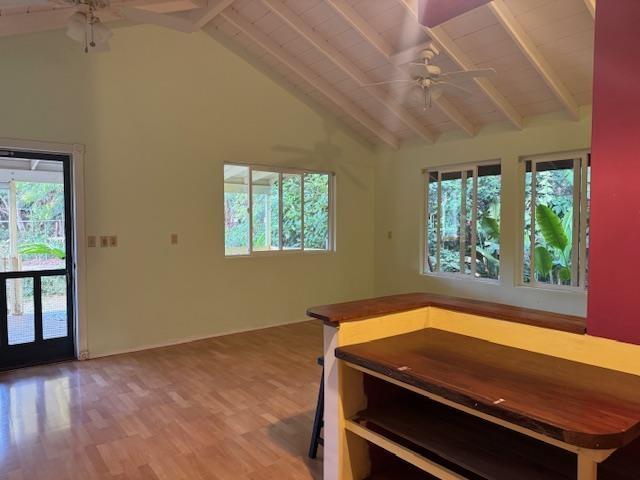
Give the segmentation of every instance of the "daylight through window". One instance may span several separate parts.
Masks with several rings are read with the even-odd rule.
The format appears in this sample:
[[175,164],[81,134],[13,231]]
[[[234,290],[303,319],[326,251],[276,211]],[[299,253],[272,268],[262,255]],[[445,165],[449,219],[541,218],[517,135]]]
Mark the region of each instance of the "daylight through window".
[[522,279],[524,284],[534,286],[563,287],[574,287],[587,288],[587,262],[589,237],[588,226],[590,179],[589,154],[583,153],[564,156],[529,158],[523,160],[525,185],[524,194],[524,216]]
[[300,251],[325,251],[333,249],[332,207],[333,199],[333,175],[329,173],[278,169],[236,164],[224,164],[225,251],[226,256],[248,255],[265,252]]
[[501,167],[498,161],[444,169],[429,169],[426,173],[426,224],[423,272],[462,275],[472,278],[498,279],[500,271],[500,213]]

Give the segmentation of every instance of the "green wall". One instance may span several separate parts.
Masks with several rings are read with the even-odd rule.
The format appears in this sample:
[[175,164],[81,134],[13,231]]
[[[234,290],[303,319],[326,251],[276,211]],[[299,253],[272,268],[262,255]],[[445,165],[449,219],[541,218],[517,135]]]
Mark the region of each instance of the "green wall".
[[[86,144],[86,229],[88,235],[119,235],[119,247],[87,249],[88,342],[91,356],[304,319],[307,306],[373,295],[374,287],[374,161],[372,149],[279,85],[205,33],[188,35],[149,26],[117,27],[110,54],[87,55],[61,31],[0,39],[0,106],[0,137]],[[227,161],[335,170],[337,174],[337,253],[226,259],[224,255],[222,164]],[[278,144],[308,149],[311,154],[293,157],[273,150]],[[323,158],[316,150],[328,141],[336,147],[336,158]],[[179,246],[170,246],[170,233],[179,233]]]

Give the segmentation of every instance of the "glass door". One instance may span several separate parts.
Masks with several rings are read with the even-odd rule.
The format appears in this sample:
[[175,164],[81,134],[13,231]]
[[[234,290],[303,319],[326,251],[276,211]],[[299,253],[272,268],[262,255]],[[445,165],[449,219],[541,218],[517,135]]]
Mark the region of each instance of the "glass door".
[[70,159],[67,155],[49,154],[38,152],[0,150],[0,370],[70,359],[75,357],[73,311],[73,243],[71,197]]

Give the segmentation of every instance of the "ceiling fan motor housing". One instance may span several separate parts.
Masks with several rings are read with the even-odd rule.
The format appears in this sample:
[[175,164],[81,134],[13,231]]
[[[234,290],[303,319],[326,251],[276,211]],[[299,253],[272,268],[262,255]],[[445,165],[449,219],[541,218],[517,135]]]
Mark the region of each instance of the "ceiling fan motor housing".
[[417,63],[411,65],[411,72],[413,76],[418,77],[430,78],[434,77],[438,77],[442,72],[441,68],[435,65],[427,64]]
[[433,43],[429,43],[426,47],[426,48],[422,50],[420,54],[420,58],[426,63],[427,63],[432,60],[438,55],[441,54],[439,50]]

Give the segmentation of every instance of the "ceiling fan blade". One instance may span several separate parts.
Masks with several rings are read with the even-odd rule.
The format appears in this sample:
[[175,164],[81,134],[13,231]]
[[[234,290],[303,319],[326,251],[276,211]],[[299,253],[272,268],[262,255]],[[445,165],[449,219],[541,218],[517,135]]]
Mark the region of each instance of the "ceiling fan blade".
[[454,96],[463,97],[467,97],[472,95],[474,93],[458,85],[452,83],[446,82],[437,82],[432,88],[433,95],[440,95],[443,93]]
[[404,80],[395,80],[379,82],[366,84],[363,84],[362,87],[367,87],[385,85],[394,84],[398,84],[402,83],[407,84],[412,83],[416,83],[416,80],[412,79],[408,79]]
[[497,72],[492,68],[485,69],[465,70],[453,72],[446,72],[439,75],[439,79],[454,80],[460,80],[478,78],[491,78],[496,76]]

